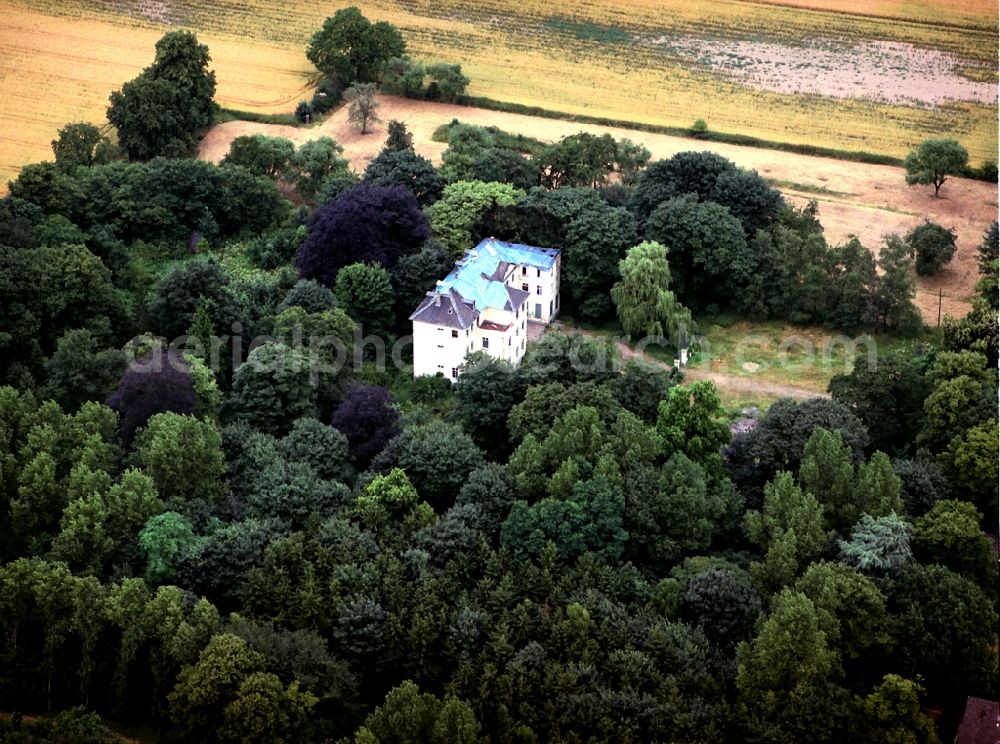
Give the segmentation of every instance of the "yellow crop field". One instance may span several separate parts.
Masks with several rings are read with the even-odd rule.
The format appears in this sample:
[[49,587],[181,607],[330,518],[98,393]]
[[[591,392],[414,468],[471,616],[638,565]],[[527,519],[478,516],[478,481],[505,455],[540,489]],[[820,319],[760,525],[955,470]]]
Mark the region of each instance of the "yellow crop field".
[[[700,117],[713,129],[787,142],[901,155],[929,136],[953,136],[969,149],[973,163],[997,157],[997,0],[804,0],[587,0],[362,0],[356,3],[367,16],[399,25],[415,58],[460,62],[472,81],[469,94],[570,113],[663,125],[687,126]],[[194,0],[0,0],[0,119],[5,127],[0,144],[0,178],[5,180],[23,163],[46,157],[57,127],[70,120],[102,122],[108,94],[151,61],[155,40],[169,27],[193,28],[210,47],[219,85],[217,99],[227,107],[263,112],[288,111],[303,94],[311,68],[303,53],[310,34],[339,6],[295,0],[224,0],[207,4]],[[960,75],[933,80],[926,100],[891,100],[852,93],[872,78],[892,93],[894,71],[910,54],[926,75]],[[853,80],[824,82],[844,57],[824,59],[825,45],[839,44],[867,64]],[[979,100],[948,101],[947,90],[955,82],[979,86]],[[770,80],[754,70],[761,57],[771,66]]]
[[[52,158],[50,143],[64,123],[82,120],[104,126],[108,96],[152,61],[155,43],[162,34],[163,28],[117,23],[101,17],[54,15],[0,3],[0,133],[0,182],[4,187],[23,164]],[[218,81],[217,99],[223,106],[269,113],[289,111],[298,99],[306,96],[310,66],[302,53],[271,43],[203,33],[199,37],[209,45]]]

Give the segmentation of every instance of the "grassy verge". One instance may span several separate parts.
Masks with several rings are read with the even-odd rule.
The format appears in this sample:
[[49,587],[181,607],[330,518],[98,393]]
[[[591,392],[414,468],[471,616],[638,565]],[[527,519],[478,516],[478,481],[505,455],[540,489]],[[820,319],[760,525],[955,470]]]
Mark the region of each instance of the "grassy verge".
[[856,196],[852,193],[833,190],[825,187],[777,179],[767,179],[770,184],[779,189],[819,195],[845,197]]
[[298,127],[305,127],[306,125],[300,122],[293,113],[285,113],[267,114],[224,108],[220,107],[216,112],[215,119],[216,124],[232,121],[246,121],[269,124],[275,124]]

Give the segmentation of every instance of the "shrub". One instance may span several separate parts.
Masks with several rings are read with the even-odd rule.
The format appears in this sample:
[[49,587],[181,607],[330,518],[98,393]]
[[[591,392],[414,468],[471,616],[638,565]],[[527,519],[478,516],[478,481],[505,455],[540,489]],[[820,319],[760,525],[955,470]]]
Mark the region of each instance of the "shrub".
[[916,227],[907,234],[905,238],[906,245],[914,256],[916,261],[915,267],[918,274],[922,276],[932,276],[938,273],[943,266],[952,260],[956,250],[955,242],[956,236],[954,231],[926,220],[923,224]]
[[342,99],[342,91],[335,81],[325,77],[319,84],[310,104],[313,113],[321,115],[326,113],[338,105]]
[[313,112],[312,106],[308,101],[302,100],[297,105],[295,111],[295,116],[300,122],[305,123],[312,116]]

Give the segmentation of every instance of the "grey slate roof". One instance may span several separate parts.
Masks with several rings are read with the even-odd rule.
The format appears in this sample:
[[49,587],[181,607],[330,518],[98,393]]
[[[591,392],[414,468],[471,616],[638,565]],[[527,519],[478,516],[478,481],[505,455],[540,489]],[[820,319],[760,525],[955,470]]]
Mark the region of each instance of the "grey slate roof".
[[1000,703],[970,696],[967,700],[965,711],[955,740],[956,744],[997,744],[1000,740]]
[[530,295],[530,293],[518,288],[512,287],[508,287],[508,291],[511,305],[508,309],[512,310],[520,306]]
[[440,292],[434,291],[428,292],[425,298],[409,318],[409,320],[423,322],[439,326],[445,326],[462,329],[469,328],[475,321],[479,313],[474,307],[464,301],[459,292],[452,288]]

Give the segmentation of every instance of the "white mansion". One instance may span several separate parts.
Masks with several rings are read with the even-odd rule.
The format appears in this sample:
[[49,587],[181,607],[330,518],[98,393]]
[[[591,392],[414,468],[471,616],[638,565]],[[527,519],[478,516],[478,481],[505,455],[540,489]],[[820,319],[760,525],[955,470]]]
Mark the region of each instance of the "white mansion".
[[516,365],[524,355],[527,337],[527,321],[548,323],[558,314],[560,303],[559,289],[560,251],[505,242],[488,237],[466,253],[447,277],[440,281],[412,314],[415,376],[441,374],[454,381],[467,354],[481,350]]

